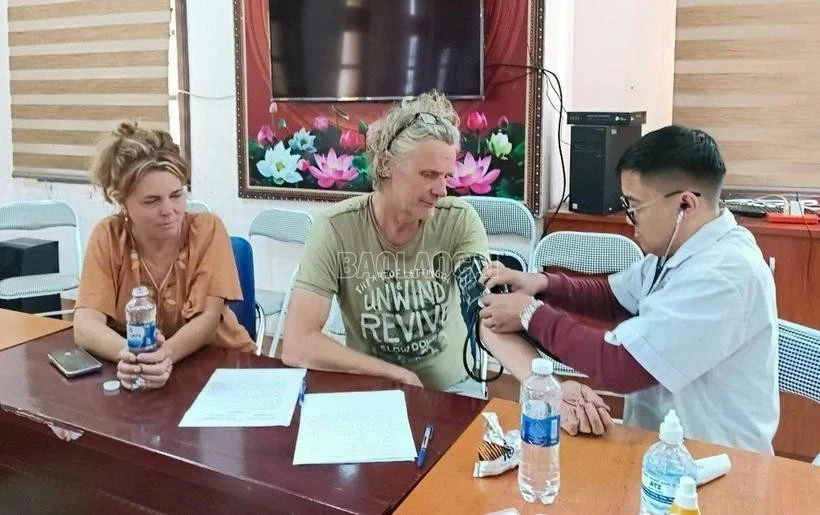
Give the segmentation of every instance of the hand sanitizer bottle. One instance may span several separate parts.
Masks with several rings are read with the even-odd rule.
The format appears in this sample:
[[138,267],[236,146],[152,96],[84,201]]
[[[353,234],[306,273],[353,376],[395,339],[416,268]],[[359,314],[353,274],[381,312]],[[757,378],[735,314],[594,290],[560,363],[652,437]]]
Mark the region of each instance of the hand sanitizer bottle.
[[642,464],[642,481],[640,515],[664,515],[668,513],[673,502],[681,477],[686,476],[695,479],[697,472],[697,467],[693,459],[683,444],[683,429],[674,409],[671,409],[660,426],[660,441],[652,445],[644,456]]

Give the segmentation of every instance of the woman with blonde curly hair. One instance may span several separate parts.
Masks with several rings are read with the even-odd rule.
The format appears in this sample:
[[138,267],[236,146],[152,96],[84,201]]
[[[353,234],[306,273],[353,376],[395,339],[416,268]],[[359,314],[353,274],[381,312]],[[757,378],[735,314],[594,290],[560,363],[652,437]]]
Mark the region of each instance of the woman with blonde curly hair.
[[[124,122],[105,139],[92,167],[93,178],[107,202],[119,206],[120,212],[99,222],[93,230],[85,256],[74,319],[75,343],[102,358],[118,362],[118,378],[127,389],[162,387],[169,379],[173,364],[208,344],[251,351],[255,344],[225,302],[242,298],[228,233],[220,219],[211,213],[186,213],[186,187],[190,179],[190,166],[167,131],[139,128],[136,123]],[[135,286],[147,286],[157,308],[158,349],[136,355],[129,352],[125,338],[125,307]]]

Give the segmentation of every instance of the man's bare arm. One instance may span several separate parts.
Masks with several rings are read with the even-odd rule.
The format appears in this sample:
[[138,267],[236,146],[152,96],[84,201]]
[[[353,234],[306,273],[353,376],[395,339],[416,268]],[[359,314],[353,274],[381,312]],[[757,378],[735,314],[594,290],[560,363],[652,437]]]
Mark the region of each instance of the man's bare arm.
[[331,300],[316,293],[298,288],[293,291],[288,309],[284,337],[282,344],[282,361],[289,366],[328,371],[378,376],[418,386],[422,386],[417,376],[409,370],[351,349],[325,335],[322,331],[329,315]]

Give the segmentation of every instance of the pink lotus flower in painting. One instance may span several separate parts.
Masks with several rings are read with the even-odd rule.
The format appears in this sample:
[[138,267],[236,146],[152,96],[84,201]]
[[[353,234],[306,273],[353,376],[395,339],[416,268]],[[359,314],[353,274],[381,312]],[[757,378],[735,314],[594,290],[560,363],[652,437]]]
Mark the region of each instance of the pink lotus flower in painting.
[[483,131],[488,127],[488,123],[484,114],[476,111],[472,111],[468,116],[466,122],[467,129],[472,132],[479,133]]
[[315,129],[320,130],[324,130],[328,129],[329,125],[329,121],[327,117],[323,116],[316,116],[314,119],[314,125]]
[[310,166],[310,162],[304,159],[300,159],[297,163],[297,169],[303,172],[307,172],[309,170]]
[[342,134],[340,138],[340,145],[344,150],[349,151],[355,151],[363,147],[365,142],[363,134],[349,130],[345,130]]
[[326,156],[318,154],[314,156],[317,166],[310,166],[310,172],[318,181],[319,186],[323,188],[330,188],[337,184],[341,186],[356,178],[359,173],[358,169],[350,167],[355,156],[343,154],[337,157],[335,150],[331,148]]
[[274,139],[274,135],[273,131],[269,125],[265,125],[260,128],[256,138],[259,145],[264,147],[272,144]]
[[488,170],[490,165],[491,157],[490,155],[476,161],[472,153],[467,152],[462,162],[457,161],[455,170],[452,177],[447,179],[447,186],[462,195],[470,193],[482,194],[486,194],[490,192],[492,183],[499,177],[500,169]]

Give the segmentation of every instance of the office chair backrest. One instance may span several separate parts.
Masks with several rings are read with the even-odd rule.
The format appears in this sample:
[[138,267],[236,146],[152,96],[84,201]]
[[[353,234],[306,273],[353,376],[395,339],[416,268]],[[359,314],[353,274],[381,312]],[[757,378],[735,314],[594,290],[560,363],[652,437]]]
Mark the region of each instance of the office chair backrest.
[[210,213],[211,209],[207,203],[201,201],[189,200],[187,203],[187,211],[193,213]]
[[73,208],[65,202],[57,200],[38,200],[36,201],[14,201],[0,206],[0,230],[37,230],[58,227],[79,227],[78,217]]
[[231,236],[231,243],[243,296],[243,301],[232,301],[228,303],[230,308],[236,315],[241,325],[246,329],[253,340],[257,339],[255,299],[255,284],[253,262],[253,252],[250,244],[244,237]]
[[609,274],[619,272],[633,265],[644,257],[642,250],[635,242],[621,235],[587,232],[557,231],[548,234],[542,238],[536,247],[530,263],[530,271],[540,271],[542,267],[558,267],[584,274]]
[[804,326],[779,319],[778,329],[779,355],[779,385],[780,391],[800,395],[820,404],[820,331]]
[[476,211],[483,222],[488,235],[515,235],[523,237],[535,242],[536,234],[534,217],[527,207],[519,201],[507,198],[476,196],[464,196],[460,198],[471,205]]
[[249,230],[249,237],[256,236],[263,236],[281,242],[305,243],[311,228],[313,219],[311,214],[305,211],[277,208],[270,208],[259,213],[252,221]]
[[76,255],[76,273],[79,278],[83,259],[81,239],[78,217],[75,210],[67,203],[57,200],[34,200],[32,201],[16,201],[0,205],[0,230],[38,230],[64,227],[72,229],[72,237]]
[[[530,261],[530,272],[538,272],[544,267],[557,267],[583,274],[609,274],[619,272],[626,269],[643,258],[643,253],[637,244],[624,236],[612,234],[566,231],[557,231],[548,234],[541,239],[537,245]],[[582,376],[579,372],[559,362],[554,362],[555,371],[561,375]]]
[[[490,247],[491,253],[501,256],[508,256],[515,260],[528,262],[536,244],[537,236],[535,220],[529,209],[521,202],[511,199],[494,197],[474,196],[464,196],[460,198],[471,205],[478,214],[490,239]],[[516,237],[524,240],[523,244],[518,244],[512,239],[504,239],[504,241],[493,241],[493,236],[500,237]]]

